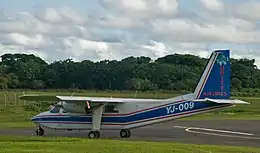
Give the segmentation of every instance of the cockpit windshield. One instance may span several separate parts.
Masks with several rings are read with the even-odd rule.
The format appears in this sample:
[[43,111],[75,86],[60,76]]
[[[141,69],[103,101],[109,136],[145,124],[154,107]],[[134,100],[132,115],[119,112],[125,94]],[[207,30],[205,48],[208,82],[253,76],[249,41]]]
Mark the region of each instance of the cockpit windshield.
[[50,111],[50,113],[59,113],[60,111],[60,107],[54,106]]
[[48,112],[53,113],[66,113],[68,112],[61,107],[56,105],[57,106],[50,106],[50,111]]

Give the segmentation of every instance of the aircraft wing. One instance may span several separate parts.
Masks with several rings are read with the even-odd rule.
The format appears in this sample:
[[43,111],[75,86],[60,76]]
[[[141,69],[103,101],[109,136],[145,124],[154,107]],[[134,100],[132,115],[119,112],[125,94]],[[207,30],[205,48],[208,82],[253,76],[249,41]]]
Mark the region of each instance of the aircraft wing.
[[192,101],[197,102],[203,102],[207,101],[221,104],[250,104],[250,103],[240,100],[236,99],[232,100],[228,99],[212,99],[207,98],[203,99],[197,99]]
[[94,103],[123,103],[140,102],[138,103],[145,102],[156,103],[161,102],[165,102],[165,99],[139,99],[125,98],[99,97],[93,97],[75,96],[66,96],[48,95],[24,95],[19,97],[20,100],[33,101],[63,101],[69,103],[86,102],[86,101]]
[[125,101],[115,98],[97,97],[89,97],[71,96],[61,96],[43,95],[24,95],[19,97],[20,100],[33,101],[63,101],[68,103],[72,103],[85,102],[87,101],[91,103],[122,103]]
[[68,103],[73,102],[71,103],[76,102],[87,102],[85,101],[96,103],[122,103],[125,101],[116,98],[112,98],[100,97],[86,97],[72,96],[74,97],[70,96],[56,96],[60,101],[64,101]]
[[19,97],[20,100],[31,101],[59,101],[59,100],[56,96],[50,95],[43,95],[32,94],[28,95],[24,95]]

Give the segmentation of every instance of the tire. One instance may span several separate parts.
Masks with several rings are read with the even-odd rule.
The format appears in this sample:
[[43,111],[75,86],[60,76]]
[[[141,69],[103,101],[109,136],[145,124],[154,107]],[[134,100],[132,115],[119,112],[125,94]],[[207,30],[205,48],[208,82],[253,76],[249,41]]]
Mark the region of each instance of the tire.
[[88,135],[89,138],[91,139],[95,139],[100,137],[100,132],[98,131],[90,131]]
[[39,136],[43,136],[44,134],[44,130],[41,128],[40,128],[36,130],[36,135]]
[[130,130],[124,129],[120,131],[120,135],[122,138],[126,138],[130,137],[131,133],[130,135]]
[[100,139],[100,132],[99,131],[95,131],[98,139],[99,137]]

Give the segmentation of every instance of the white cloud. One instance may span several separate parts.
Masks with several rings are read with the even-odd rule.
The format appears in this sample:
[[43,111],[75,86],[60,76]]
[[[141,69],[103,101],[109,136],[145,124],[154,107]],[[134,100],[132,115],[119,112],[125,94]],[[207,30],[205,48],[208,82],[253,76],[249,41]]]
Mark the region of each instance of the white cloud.
[[223,11],[224,7],[224,5],[222,1],[220,0],[200,0],[201,2],[205,7],[206,8],[212,11],[217,11],[218,12]]
[[[94,61],[106,59],[120,59],[130,56],[148,56],[152,58],[157,58],[174,53],[195,54],[207,58],[214,48],[231,48],[233,57],[242,57],[255,58],[260,65],[260,54],[258,51],[260,47],[250,47],[250,44],[256,44],[260,42],[260,32],[257,23],[259,19],[258,11],[260,7],[260,2],[251,0],[247,2],[231,4],[221,0],[200,0],[195,15],[190,15],[189,8],[183,9],[178,0],[136,0],[132,1],[126,0],[99,0],[99,2],[104,9],[103,11],[90,12],[87,10],[79,10],[78,8],[62,7],[38,9],[34,12],[9,12],[5,11],[0,12],[0,44],[1,54],[18,52],[25,53],[34,53],[48,61],[59,60],[70,58],[77,60],[89,59]],[[240,44],[239,47],[233,44]]]
[[[93,58],[89,60],[109,59],[110,59],[109,54],[108,46],[105,42],[101,42],[91,41],[73,37],[69,37],[71,38],[65,38],[63,41],[63,45],[62,47],[64,52],[66,52],[68,56],[72,56],[73,57],[77,60],[83,60],[79,57],[91,56],[89,57]],[[61,51],[62,53],[62,50]]]
[[84,24],[87,22],[87,18],[82,17],[82,16],[73,10],[67,7],[64,7],[60,9],[48,8],[47,8],[43,10],[39,10],[39,11],[35,13],[35,17],[43,21],[46,21],[51,23],[62,24]]
[[246,0],[248,1],[243,1],[243,2],[232,5],[231,4],[229,5],[230,11],[230,13],[232,13],[237,16],[241,17],[245,19],[254,21],[259,20],[260,16],[259,12],[260,8],[260,2],[256,0]]
[[165,39],[169,39],[182,42],[182,41],[199,42],[224,42],[239,43],[243,43],[248,40],[247,36],[252,36],[255,34],[248,32],[248,33],[237,30],[237,28],[233,26],[227,25],[217,25],[210,23],[206,23],[202,25],[193,22],[193,21],[182,19],[174,19],[170,20],[162,20],[164,21],[159,20],[153,23],[154,32],[157,34],[156,36],[164,37]]
[[100,0],[100,2],[104,7],[114,11],[119,12],[128,16],[131,16],[131,18],[148,19],[153,19],[156,17],[161,16],[159,17],[171,16],[176,15],[174,14],[178,11],[178,7],[179,5],[178,0],[133,0],[131,1],[127,0]]
[[44,45],[47,45],[48,42],[42,35],[38,34],[34,35],[36,36],[31,36],[31,38],[28,34],[28,36],[18,33],[11,33],[7,35],[7,39],[9,39],[9,41],[16,45],[20,45],[34,48],[40,48]]
[[2,55],[8,53],[14,54],[14,53],[31,54],[35,54],[33,55],[38,56],[45,60],[45,61],[50,62],[52,61],[49,61],[50,57],[50,54],[47,52],[39,50],[31,49],[27,48],[23,46],[11,45],[6,45],[0,44],[0,54]]
[[111,14],[106,14],[106,15],[99,18],[100,19],[96,21],[96,25],[108,28],[117,28],[119,29],[124,28],[122,29],[126,28],[128,29],[131,28],[137,28],[143,25],[143,23],[139,21],[133,20],[129,17],[125,16],[118,16],[120,15],[115,16]]
[[227,20],[227,24],[228,24],[233,27],[237,27],[235,28],[242,31],[246,31],[255,30],[256,26],[253,22],[249,22],[249,21],[238,18],[228,18]]
[[146,45],[142,45],[141,48],[147,49],[154,53],[155,57],[159,57],[167,55],[168,53],[172,51],[172,48],[167,48],[164,43],[152,41],[151,41]]

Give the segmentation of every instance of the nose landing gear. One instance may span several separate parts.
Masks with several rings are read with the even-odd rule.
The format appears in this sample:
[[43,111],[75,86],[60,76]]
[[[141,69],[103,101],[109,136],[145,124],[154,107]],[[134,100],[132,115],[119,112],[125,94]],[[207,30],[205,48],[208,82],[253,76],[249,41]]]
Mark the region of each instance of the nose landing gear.
[[37,136],[43,136],[44,134],[44,130],[41,126],[37,126],[36,133]]

